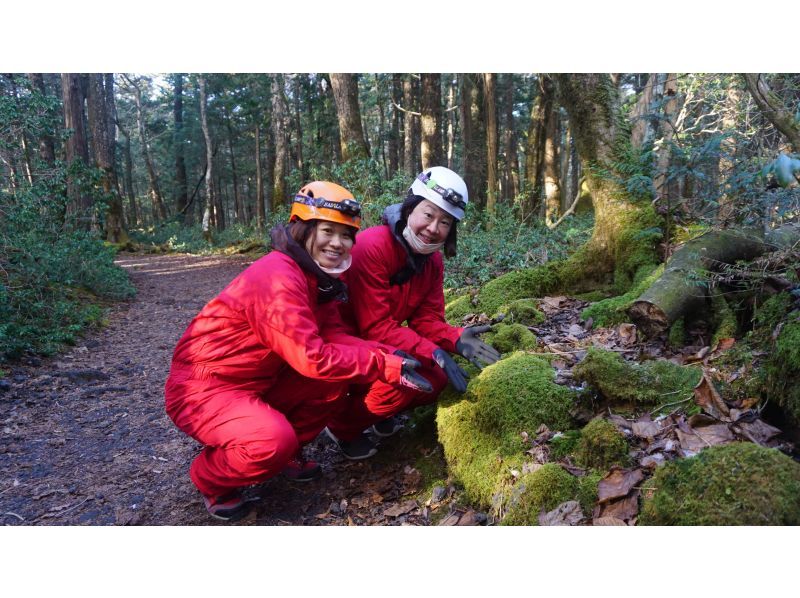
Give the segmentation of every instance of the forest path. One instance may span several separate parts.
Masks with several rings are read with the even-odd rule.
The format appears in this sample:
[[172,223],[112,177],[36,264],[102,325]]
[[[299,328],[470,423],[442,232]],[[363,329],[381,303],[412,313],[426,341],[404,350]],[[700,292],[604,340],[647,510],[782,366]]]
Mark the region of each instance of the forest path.
[[[0,390],[0,525],[201,525],[222,523],[209,517],[188,475],[188,467],[201,446],[177,429],[165,413],[163,394],[173,348],[193,316],[231,280],[254,260],[243,257],[120,254],[116,263],[127,270],[138,291],[136,300],[112,306],[107,327],[86,337],[68,351],[49,359],[32,359],[12,367]],[[327,438],[319,437],[307,448],[308,455],[323,464],[323,479],[303,485],[278,477],[247,491],[262,496],[253,513],[239,525],[320,525],[428,523],[428,509],[408,504],[420,476],[411,466],[419,450],[403,432],[383,446],[386,457],[351,463],[340,456]]]

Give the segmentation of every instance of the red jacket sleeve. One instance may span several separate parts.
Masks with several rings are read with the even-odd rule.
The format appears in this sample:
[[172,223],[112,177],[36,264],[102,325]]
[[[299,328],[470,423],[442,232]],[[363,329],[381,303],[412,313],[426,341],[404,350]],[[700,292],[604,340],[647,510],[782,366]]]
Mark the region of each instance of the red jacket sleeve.
[[[391,303],[389,281],[394,272],[389,271],[393,260],[386,254],[387,248],[379,242],[366,242],[364,238],[360,244],[357,243],[353,250],[353,262],[352,273],[347,279],[352,299],[352,308],[361,333],[368,339],[379,341],[398,348],[416,357],[425,365],[429,366],[433,364],[432,353],[440,347],[430,339],[420,333],[425,330],[430,330],[431,326],[426,327],[424,323],[432,317],[427,314],[428,309],[435,309],[438,304],[435,299],[433,308],[425,308],[421,314],[422,328],[403,327],[401,322],[394,316]],[[442,315],[444,310],[443,293],[440,282],[439,290]],[[441,340],[441,335],[435,335],[436,340]]]
[[[446,322],[444,313],[445,309],[443,286],[443,263],[440,256],[432,256],[429,260],[429,267],[420,276],[424,276],[424,283],[428,285],[430,290],[428,297],[409,318],[409,327],[423,337],[450,352],[455,352],[455,344],[464,329],[452,326]],[[410,284],[414,284],[414,278]]]
[[356,346],[325,342],[321,336],[317,318],[310,305],[308,285],[305,276],[299,268],[284,265],[260,281],[256,300],[249,304],[246,315],[259,341],[279,355],[296,371],[306,377],[333,380],[351,380],[357,383],[368,383],[379,379],[391,383],[398,382],[402,360],[398,357],[371,349],[364,345]]

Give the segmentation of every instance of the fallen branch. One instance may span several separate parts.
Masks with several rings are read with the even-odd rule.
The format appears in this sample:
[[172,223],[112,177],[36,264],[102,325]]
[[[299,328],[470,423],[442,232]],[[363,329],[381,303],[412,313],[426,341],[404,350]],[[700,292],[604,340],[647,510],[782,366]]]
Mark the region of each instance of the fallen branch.
[[585,179],[582,177],[578,184],[578,191],[575,198],[570,206],[558,220],[551,224],[547,224],[548,229],[552,230],[562,222],[566,217],[570,215],[574,212],[581,197],[581,187]]

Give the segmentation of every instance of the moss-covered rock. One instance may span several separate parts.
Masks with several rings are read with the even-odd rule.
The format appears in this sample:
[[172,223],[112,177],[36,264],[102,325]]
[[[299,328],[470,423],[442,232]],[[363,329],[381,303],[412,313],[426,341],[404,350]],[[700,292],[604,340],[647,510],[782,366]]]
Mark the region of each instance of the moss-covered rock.
[[513,301],[501,310],[506,314],[505,323],[521,324],[527,326],[532,326],[540,323],[544,321],[545,317],[543,313],[537,309],[535,299],[521,299]]
[[656,266],[646,267],[641,269],[629,291],[623,294],[605,299],[592,304],[583,311],[581,315],[583,319],[592,318],[595,326],[612,326],[623,322],[630,321],[626,311],[663,272],[664,265]]
[[565,470],[558,464],[548,463],[535,471],[521,476],[515,486],[508,501],[507,513],[501,523],[505,525],[538,525],[538,518],[540,514],[554,509],[561,503],[575,499],[579,492],[579,483],[577,478]]
[[554,261],[532,269],[513,271],[494,279],[485,284],[480,290],[478,296],[478,310],[493,316],[504,306],[515,300],[536,297],[541,297],[558,288],[561,283],[561,272],[564,262]]
[[626,466],[628,459],[628,444],[623,434],[610,422],[601,418],[597,418],[588,423],[581,431],[581,436],[575,451],[576,462],[583,467],[607,470],[613,465]]
[[764,448],[751,443],[742,442],[708,448],[691,458],[676,460],[658,468],[654,476],[645,484],[644,499],[638,522],[645,525],[800,525],[800,464],[775,449]]
[[722,294],[715,294],[712,298],[712,309],[714,313],[714,332],[711,341],[712,346],[716,345],[722,338],[732,338],[736,336],[738,326],[735,314]]
[[774,349],[765,367],[766,387],[770,398],[774,399],[782,410],[795,425],[800,425],[800,313],[793,320],[790,315],[790,320],[784,325],[775,341]]
[[576,381],[585,382],[597,390],[612,404],[636,404],[657,405],[671,403],[691,396],[694,387],[699,382],[702,372],[697,366],[680,366],[665,360],[650,361],[640,364],[628,363],[620,355],[614,352],[591,348],[583,360],[573,368],[573,376]]
[[459,395],[451,390],[445,391],[440,397],[437,412],[437,431],[451,472],[463,485],[468,499],[484,507],[490,507],[496,494],[500,494],[500,504],[512,480],[510,470],[521,469],[526,448],[521,433],[526,432],[531,436],[542,423],[554,430],[570,428],[569,412],[575,397],[573,391],[554,383],[554,371],[546,361],[521,352],[517,352],[482,370],[480,374],[471,379],[466,395]]
[[471,295],[465,294],[454,298],[445,304],[445,319],[452,325],[460,325],[463,318],[470,313],[474,313],[478,310],[471,304]]
[[584,476],[579,478],[579,488],[577,498],[585,514],[589,515],[592,511],[598,500],[598,493],[599,483],[604,476],[604,473],[596,470],[591,470]]
[[502,323],[497,325],[492,333],[484,335],[484,340],[489,344],[495,348],[501,353],[510,353],[519,350],[526,350],[535,348],[537,345],[537,340],[534,334],[525,326],[521,324],[508,324]]

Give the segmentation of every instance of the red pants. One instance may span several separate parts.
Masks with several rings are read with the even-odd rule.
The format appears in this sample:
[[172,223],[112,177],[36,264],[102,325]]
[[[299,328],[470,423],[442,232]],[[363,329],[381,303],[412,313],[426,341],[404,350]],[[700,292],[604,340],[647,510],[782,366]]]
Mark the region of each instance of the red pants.
[[262,482],[281,472],[286,464],[297,452],[301,446],[313,440],[326,425],[331,417],[343,407],[348,383],[305,378],[287,366],[273,386],[264,391],[264,381],[233,383],[197,373],[198,369],[182,369],[174,365],[165,387],[166,411],[178,428],[206,446],[190,466],[190,477],[201,493],[211,496],[222,496],[237,488]]
[[419,368],[416,370],[434,386],[432,392],[425,393],[407,388],[399,388],[377,380],[370,385],[352,386],[350,390],[350,396],[345,407],[339,411],[337,416],[328,424],[328,428],[341,440],[349,441],[358,437],[360,433],[372,425],[409,409],[435,402],[449,380],[441,367],[435,365],[429,368]]

